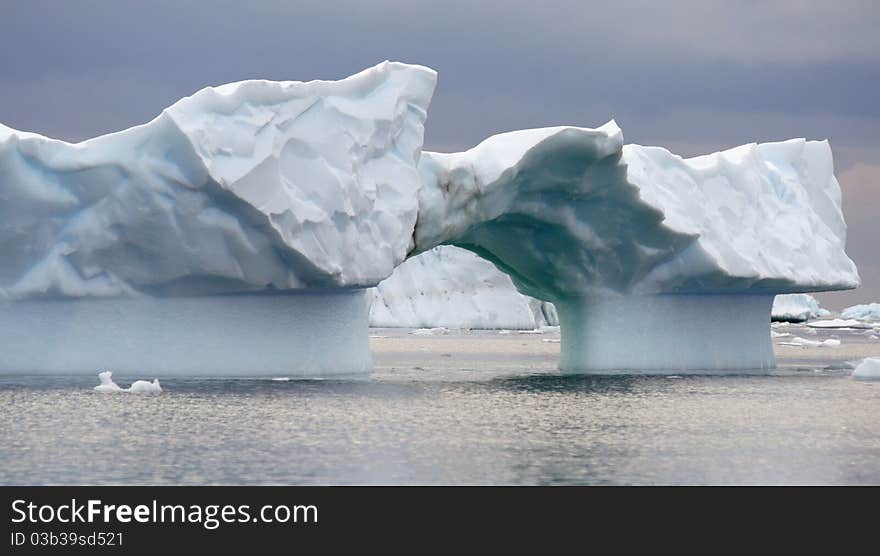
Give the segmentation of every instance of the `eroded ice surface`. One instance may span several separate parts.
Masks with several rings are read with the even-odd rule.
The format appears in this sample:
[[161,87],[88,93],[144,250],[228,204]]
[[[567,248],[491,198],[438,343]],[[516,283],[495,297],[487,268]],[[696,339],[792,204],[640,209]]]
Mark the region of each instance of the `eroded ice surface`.
[[105,297],[139,293],[197,295],[254,290],[373,286],[392,272],[410,250],[418,206],[419,177],[416,167],[420,154],[427,108],[435,86],[436,72],[425,67],[386,62],[340,81],[283,82],[245,81],[202,90],[173,104],[148,124],[74,144],[0,126],[0,286],[0,298]]
[[829,311],[821,307],[815,298],[808,294],[782,294],[775,297],[772,308],[771,317],[773,321],[801,322],[820,317],[824,317],[830,315]]

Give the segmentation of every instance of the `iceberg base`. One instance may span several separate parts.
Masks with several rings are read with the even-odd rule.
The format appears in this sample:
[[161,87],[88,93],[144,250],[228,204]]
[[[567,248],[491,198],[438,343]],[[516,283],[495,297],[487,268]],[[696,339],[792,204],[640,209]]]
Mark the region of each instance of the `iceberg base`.
[[319,377],[370,373],[371,367],[368,332],[369,304],[364,289],[314,292],[196,297],[21,301],[0,303],[0,374],[90,374],[106,370],[149,376],[264,376]]
[[770,317],[773,295],[688,295],[682,294],[580,298],[555,301],[561,324],[561,342],[560,371],[572,373],[582,372],[606,374],[631,371],[665,373],[670,371],[679,372],[765,371],[776,367],[769,330]]

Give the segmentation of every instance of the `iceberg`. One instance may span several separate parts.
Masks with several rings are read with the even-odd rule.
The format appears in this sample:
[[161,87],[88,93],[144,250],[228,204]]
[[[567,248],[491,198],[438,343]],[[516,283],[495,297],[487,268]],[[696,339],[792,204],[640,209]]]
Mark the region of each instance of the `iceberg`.
[[871,303],[869,304],[863,304],[852,306],[843,310],[840,316],[845,319],[852,319],[862,321],[880,321],[880,303]]
[[[90,373],[101,367],[133,372],[227,376],[329,376],[370,372],[369,322],[438,328],[466,316],[474,326],[535,328],[557,310],[562,339],[560,367],[563,371],[766,369],[775,365],[768,327],[774,295],[854,288],[860,279],[844,249],[846,230],[828,142],[801,140],[749,145],[686,160],[658,147],[624,145],[622,132],[613,121],[597,129],[564,126],[503,133],[461,153],[422,152],[425,122],[437,75],[427,67],[386,62],[339,81],[281,82],[254,80],[207,88],[181,100],[144,125],[74,144],[0,126],[0,373]],[[463,259],[463,266],[431,274],[431,260]]]
[[436,82],[436,72],[421,66],[386,62],[340,81],[280,82],[253,80],[206,88],[170,106],[148,124],[73,144],[0,126],[0,343],[3,347],[0,372],[90,372],[105,366],[129,373],[143,369],[159,374],[253,375],[296,372],[305,375],[362,373],[370,369],[367,330],[368,302],[366,290],[387,277],[412,249],[420,183],[418,169],[428,105]]
[[417,253],[445,243],[472,250],[508,274],[521,293],[553,303],[559,314],[562,337],[560,368],[564,371],[768,369],[775,366],[769,331],[772,300],[778,294],[854,288],[860,283],[856,267],[844,251],[846,229],[841,210],[841,198],[828,142],[799,140],[749,145],[686,160],[661,148],[624,144],[621,130],[613,121],[597,129],[558,127],[516,131],[493,136],[468,151],[457,153],[424,153],[418,166],[423,177],[415,236]]
[[137,380],[131,384],[130,388],[123,388],[117,385],[112,379],[112,371],[99,372],[99,385],[94,387],[94,391],[102,393],[125,393],[156,394],[161,393],[162,389],[158,379],[154,379],[153,381]]
[[830,315],[829,311],[820,307],[816,299],[812,296],[808,294],[782,294],[775,297],[772,307],[771,318],[774,321],[789,322],[803,322],[812,319]]
[[469,251],[452,246],[438,246],[407,260],[373,290],[369,326],[378,327],[500,329],[531,330],[548,325],[557,325],[558,321],[552,304],[531,298],[518,292],[510,278],[488,261]]

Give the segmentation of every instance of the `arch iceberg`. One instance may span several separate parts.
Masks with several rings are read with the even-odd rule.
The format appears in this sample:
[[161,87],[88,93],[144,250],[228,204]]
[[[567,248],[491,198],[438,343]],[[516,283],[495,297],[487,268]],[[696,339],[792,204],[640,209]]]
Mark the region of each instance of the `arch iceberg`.
[[561,369],[569,371],[768,368],[774,364],[767,325],[774,294],[848,288],[858,285],[856,267],[844,252],[845,226],[828,143],[799,140],[748,146],[685,160],[661,148],[626,145],[614,121],[596,129],[565,127],[524,130],[493,136],[466,153],[422,153],[424,127],[437,73],[422,66],[385,62],[341,81],[284,82],[248,81],[206,88],[172,105],[148,124],[74,144],[0,126],[0,341],[0,372],[93,372],[97,369],[173,374],[320,376],[369,372],[367,288],[377,285],[408,258],[442,244],[470,249],[508,274],[520,292],[556,304],[563,329]]

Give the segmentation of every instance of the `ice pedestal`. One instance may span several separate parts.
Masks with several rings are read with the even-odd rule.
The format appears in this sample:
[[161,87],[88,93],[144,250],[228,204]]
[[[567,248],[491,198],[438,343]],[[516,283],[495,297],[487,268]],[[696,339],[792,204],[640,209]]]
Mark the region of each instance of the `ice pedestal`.
[[14,374],[94,373],[105,370],[148,376],[306,376],[315,377],[369,373],[371,366],[368,333],[369,299],[361,288],[329,291],[303,291],[281,294],[252,294],[192,297],[32,300],[0,304],[0,373]]
[[560,369],[565,372],[641,372],[760,371],[775,368],[775,361],[769,330],[772,295],[715,295],[711,294],[661,295],[602,296],[573,298],[555,302],[561,325],[561,344]]

